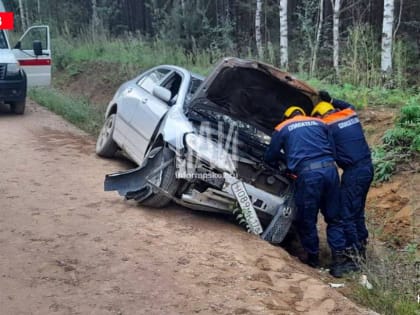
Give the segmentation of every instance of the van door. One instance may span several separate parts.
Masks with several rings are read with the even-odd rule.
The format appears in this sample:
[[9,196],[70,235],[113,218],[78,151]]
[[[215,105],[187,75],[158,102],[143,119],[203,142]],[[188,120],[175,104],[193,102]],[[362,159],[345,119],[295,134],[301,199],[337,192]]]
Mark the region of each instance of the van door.
[[51,82],[51,61],[50,38],[49,26],[44,25],[40,26],[33,26],[27,29],[18,42],[13,50],[12,50],[16,58],[26,73],[28,86],[48,86]]

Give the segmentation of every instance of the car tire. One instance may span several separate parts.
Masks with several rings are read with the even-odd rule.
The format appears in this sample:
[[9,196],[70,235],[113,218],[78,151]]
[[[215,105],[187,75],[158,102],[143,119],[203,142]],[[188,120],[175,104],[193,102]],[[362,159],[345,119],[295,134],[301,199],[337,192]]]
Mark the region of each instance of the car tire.
[[96,152],[99,156],[109,158],[113,158],[118,149],[118,145],[116,143],[113,139],[113,135],[115,126],[116,114],[111,114],[105,121],[103,126],[98,136],[96,144]]
[[[175,177],[176,169],[175,160],[171,163],[163,170],[161,182],[159,186],[163,190],[167,192],[172,196],[174,196],[178,189],[179,185],[179,180]],[[159,191],[153,193],[146,199],[140,202],[141,205],[156,208],[160,208],[164,207],[170,203],[171,199],[166,195]],[[174,158],[174,153],[168,148],[164,147],[160,152],[156,154],[155,159],[162,159],[163,163],[164,163]]]
[[15,102],[10,105],[11,107],[11,111],[16,114],[19,115],[20,115],[24,114],[26,105],[26,99],[23,100]]

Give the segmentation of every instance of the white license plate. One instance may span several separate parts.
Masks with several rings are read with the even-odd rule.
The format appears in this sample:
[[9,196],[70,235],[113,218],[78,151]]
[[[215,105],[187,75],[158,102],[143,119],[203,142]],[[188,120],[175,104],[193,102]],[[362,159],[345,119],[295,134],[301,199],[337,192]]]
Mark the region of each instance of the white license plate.
[[236,198],[243,213],[244,217],[247,222],[249,226],[250,231],[254,234],[258,235],[262,233],[263,231],[261,224],[254,208],[251,201],[249,196],[246,191],[245,186],[241,180],[231,185],[232,191]]

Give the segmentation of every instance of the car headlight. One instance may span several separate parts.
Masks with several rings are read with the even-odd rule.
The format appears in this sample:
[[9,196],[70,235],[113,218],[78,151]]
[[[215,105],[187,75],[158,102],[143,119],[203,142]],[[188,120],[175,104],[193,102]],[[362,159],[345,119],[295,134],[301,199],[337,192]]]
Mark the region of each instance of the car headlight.
[[185,137],[185,144],[188,150],[193,152],[196,157],[210,164],[210,166],[214,167],[219,170],[227,172],[232,174],[236,171],[235,165],[230,156],[223,148],[222,146],[205,137],[197,135],[192,133],[188,133]]
[[7,65],[7,70],[6,75],[9,76],[14,76],[18,75],[18,74],[20,70],[20,65],[17,63],[10,63],[8,64]]

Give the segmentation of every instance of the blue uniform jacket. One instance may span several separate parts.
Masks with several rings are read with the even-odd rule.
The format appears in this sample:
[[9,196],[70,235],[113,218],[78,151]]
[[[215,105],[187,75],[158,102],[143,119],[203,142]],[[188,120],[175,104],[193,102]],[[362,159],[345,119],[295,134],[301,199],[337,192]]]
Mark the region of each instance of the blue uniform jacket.
[[[328,137],[328,128],[321,119],[303,116],[295,116],[294,118],[284,121],[275,128],[276,130],[272,137],[270,145],[265,154],[265,162],[272,163],[281,160],[285,161],[288,169],[298,174],[299,169],[303,167],[305,163],[310,161],[333,160],[333,150]],[[284,154],[280,151],[284,149]]]
[[371,153],[363,132],[361,124],[353,106],[350,104],[340,100],[333,100],[332,105],[339,110],[323,118],[323,120],[329,127],[330,135],[335,145],[335,156],[337,164],[343,169],[363,160],[370,159]]

